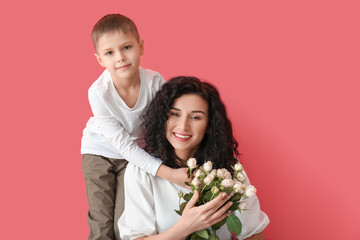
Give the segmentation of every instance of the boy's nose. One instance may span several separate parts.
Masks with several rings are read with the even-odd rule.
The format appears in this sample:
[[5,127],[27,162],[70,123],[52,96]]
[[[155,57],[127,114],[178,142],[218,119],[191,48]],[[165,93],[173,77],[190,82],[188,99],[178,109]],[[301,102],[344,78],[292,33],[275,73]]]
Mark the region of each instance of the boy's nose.
[[116,57],[117,57],[117,61],[120,62],[125,61],[125,57],[121,52],[119,53],[118,53]]

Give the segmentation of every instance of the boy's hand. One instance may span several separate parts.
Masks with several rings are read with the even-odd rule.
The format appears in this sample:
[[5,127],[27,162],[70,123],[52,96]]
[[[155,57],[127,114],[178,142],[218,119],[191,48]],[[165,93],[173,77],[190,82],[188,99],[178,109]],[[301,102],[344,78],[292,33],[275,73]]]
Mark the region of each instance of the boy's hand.
[[162,164],[161,164],[158,170],[156,175],[171,182],[183,187],[190,189],[190,187],[185,185],[185,182],[190,182],[190,180],[188,177],[188,173],[187,175],[188,170],[187,168],[173,169],[169,167]]
[[190,178],[188,176],[188,168],[181,168],[177,169],[172,169],[173,172],[172,177],[174,179],[170,180],[170,181],[178,185],[186,188],[191,189],[190,186],[185,185],[185,182],[189,182],[190,184]]

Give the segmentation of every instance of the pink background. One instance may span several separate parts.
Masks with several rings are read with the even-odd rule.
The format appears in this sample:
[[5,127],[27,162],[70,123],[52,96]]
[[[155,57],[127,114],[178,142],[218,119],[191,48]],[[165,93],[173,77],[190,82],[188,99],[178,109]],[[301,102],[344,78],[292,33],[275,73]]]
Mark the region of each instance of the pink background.
[[227,106],[243,156],[242,160],[258,192],[262,208],[270,216],[271,222],[265,232],[268,239],[278,240],[323,239],[360,239],[360,196],[359,185],[360,153],[359,73],[360,59],[360,18],[358,1],[308,1],[258,1],[252,0],[216,1],[53,1],[30,1],[10,1],[1,4],[1,69],[2,79],[0,99],[1,109],[1,166],[0,173],[1,195],[1,239],[87,239],[88,229],[86,221],[87,203],[81,166],[80,143],[83,128],[91,113],[87,98],[87,89],[102,71],[95,59],[90,37],[91,28],[99,18],[108,13],[119,12],[131,17],[136,23],[145,42],[145,53],[141,66],[159,71],[167,78],[181,74],[198,76],[217,85]]

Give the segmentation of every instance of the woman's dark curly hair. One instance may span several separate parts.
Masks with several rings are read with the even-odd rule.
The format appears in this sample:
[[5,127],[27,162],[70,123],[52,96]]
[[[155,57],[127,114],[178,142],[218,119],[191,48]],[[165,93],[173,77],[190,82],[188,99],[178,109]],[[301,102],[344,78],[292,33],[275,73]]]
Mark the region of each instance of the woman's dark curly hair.
[[208,115],[209,117],[206,132],[197,152],[194,157],[197,159],[198,164],[208,161],[213,162],[213,168],[225,168],[232,172],[231,166],[237,163],[239,154],[237,149],[238,144],[233,135],[231,123],[227,116],[225,107],[221,100],[218,92],[216,88],[210,84],[202,81],[195,77],[180,76],[170,79],[158,92],[150,104],[146,112],[142,117],[143,122],[142,126],[144,130],[144,136],[145,145],[144,149],[153,155],[161,159],[165,165],[174,168],[184,167],[183,161],[179,161],[179,158],[175,155],[173,147],[166,138],[166,124],[170,112],[170,108],[173,106],[174,100],[185,94],[196,94],[203,98],[208,104]]

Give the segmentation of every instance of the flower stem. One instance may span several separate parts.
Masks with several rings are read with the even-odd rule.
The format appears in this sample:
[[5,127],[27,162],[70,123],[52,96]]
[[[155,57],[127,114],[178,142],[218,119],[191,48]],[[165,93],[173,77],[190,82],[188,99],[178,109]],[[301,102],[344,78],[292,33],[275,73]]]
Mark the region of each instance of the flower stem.
[[202,189],[200,194],[202,194],[202,193],[204,190],[206,186],[205,184],[204,187]]
[[214,238],[215,240],[216,238],[216,231],[217,230],[213,229],[213,233],[212,234]]

